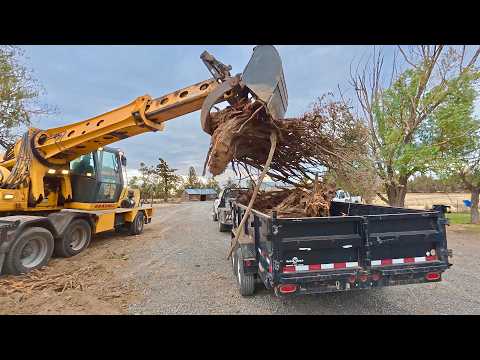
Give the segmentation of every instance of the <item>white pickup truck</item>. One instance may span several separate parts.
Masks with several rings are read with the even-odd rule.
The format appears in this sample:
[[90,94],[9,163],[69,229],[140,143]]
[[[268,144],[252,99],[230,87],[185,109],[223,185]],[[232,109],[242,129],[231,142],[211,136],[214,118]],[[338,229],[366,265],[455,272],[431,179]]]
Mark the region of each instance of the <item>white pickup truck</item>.
[[332,200],[337,202],[354,203],[362,203],[362,199],[361,196],[353,196],[351,195],[347,192],[343,190],[340,189],[336,191],[336,197]]
[[219,227],[219,231],[222,232],[228,231],[232,227],[231,208],[231,201],[235,200],[242,192],[249,191],[245,188],[224,188],[219,195],[213,204],[212,213],[212,221],[218,221]]

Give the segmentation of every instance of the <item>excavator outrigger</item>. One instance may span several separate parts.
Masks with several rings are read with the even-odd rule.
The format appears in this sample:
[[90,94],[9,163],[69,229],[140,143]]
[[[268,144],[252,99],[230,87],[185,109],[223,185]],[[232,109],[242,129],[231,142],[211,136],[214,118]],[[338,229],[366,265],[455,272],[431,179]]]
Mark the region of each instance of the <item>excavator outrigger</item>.
[[273,117],[284,117],[288,101],[281,61],[277,51],[273,46],[257,46],[243,73],[234,76],[230,74],[231,66],[224,65],[206,51],[200,57],[214,77],[155,99],[147,95],[136,98],[133,102],[98,116],[80,122],[46,130],[31,128],[0,159],[0,273],[20,274],[45,266],[53,254],[62,257],[74,256],[88,247],[93,234],[127,227],[132,235],[140,234],[152,218],[153,210],[151,206],[140,205],[140,191],[126,188],[126,158],[123,152],[106,146],[118,141],[147,132],[163,131],[166,121],[201,109],[201,123],[204,131],[211,134],[209,123],[211,109],[215,104],[226,101],[233,105],[240,101],[261,101]]

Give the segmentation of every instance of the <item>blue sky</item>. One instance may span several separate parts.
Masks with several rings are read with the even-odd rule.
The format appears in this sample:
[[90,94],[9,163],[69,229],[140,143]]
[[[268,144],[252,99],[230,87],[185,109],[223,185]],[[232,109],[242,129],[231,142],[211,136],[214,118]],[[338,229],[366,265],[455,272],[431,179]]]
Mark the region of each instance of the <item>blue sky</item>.
[[[41,102],[56,106],[59,111],[56,116],[35,119],[35,127],[47,128],[86,119],[123,105],[144,94],[157,97],[208,78],[210,74],[198,56],[206,49],[221,61],[233,67],[232,73],[242,72],[250,57],[254,45],[199,46],[47,46],[23,46],[26,53],[28,65],[34,70],[34,75],[46,90]],[[277,47],[282,59],[289,97],[289,105],[287,116],[299,115],[307,110],[316,97],[330,91],[336,91],[339,84],[345,95],[353,97],[352,91],[347,91],[351,64],[366,59],[372,50],[372,46],[353,46],[335,45],[309,46],[283,45]],[[199,119],[200,113],[196,112],[168,122],[164,132],[146,134],[119,142],[114,145],[123,149],[127,154],[130,169],[136,169],[140,162],[154,163],[161,156],[182,175],[192,164],[200,173],[209,144],[209,136],[201,130]],[[393,47],[383,47],[387,63],[393,52]]]

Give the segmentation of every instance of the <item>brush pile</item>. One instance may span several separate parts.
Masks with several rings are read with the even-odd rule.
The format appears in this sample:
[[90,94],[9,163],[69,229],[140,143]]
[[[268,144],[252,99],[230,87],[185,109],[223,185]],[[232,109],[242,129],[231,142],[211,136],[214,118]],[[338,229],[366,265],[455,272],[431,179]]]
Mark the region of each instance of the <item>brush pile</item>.
[[[213,176],[223,173],[230,162],[234,172],[238,175],[244,172],[252,179],[251,170],[262,171],[270,148],[270,133],[274,130],[279,138],[274,156],[267,174],[274,180],[293,186],[294,188],[271,192],[260,192],[256,197],[253,208],[268,214],[276,210],[278,217],[298,217],[329,216],[330,202],[335,193],[335,185],[318,182],[315,177],[322,170],[332,170],[339,174],[348,174],[349,170],[365,151],[367,133],[363,124],[354,117],[344,102],[331,101],[326,103],[323,96],[313,106],[311,111],[298,118],[282,119],[275,119],[269,116],[262,104],[255,102],[245,102],[211,114],[210,125],[213,130],[210,147],[205,165]],[[252,190],[237,199],[240,203],[247,205],[252,195]]]
[[74,289],[84,290],[85,286],[82,279],[87,275],[92,273],[95,267],[91,266],[87,266],[80,269],[70,271],[66,273],[52,274],[48,274],[41,270],[34,270],[26,274],[19,276],[8,276],[0,280],[0,288],[4,291],[6,295],[17,292],[29,295],[33,292],[48,289],[52,289],[57,292],[63,293],[65,290]]
[[[335,187],[331,185],[326,185],[320,184],[314,189],[308,189],[299,187],[292,189],[284,189],[276,191],[260,192],[255,199],[253,208],[270,216],[274,210],[279,218],[316,217],[330,216],[330,203],[335,194]],[[236,200],[240,203],[247,206],[252,194],[252,190],[239,196]]]
[[312,184],[316,174],[322,169],[334,170],[338,173],[345,173],[365,150],[366,138],[366,130],[362,123],[353,117],[348,106],[342,102],[330,102],[325,104],[321,97],[311,110],[300,118],[278,119],[271,118],[260,103],[241,103],[235,107],[231,106],[218,112],[211,112],[210,126],[213,130],[210,149],[206,164],[210,173],[215,176],[224,172],[230,162],[236,174],[244,170],[249,174],[252,167],[262,171],[270,146],[269,136],[272,130],[277,131],[278,143],[268,174],[273,179],[298,187],[304,187],[306,183]]

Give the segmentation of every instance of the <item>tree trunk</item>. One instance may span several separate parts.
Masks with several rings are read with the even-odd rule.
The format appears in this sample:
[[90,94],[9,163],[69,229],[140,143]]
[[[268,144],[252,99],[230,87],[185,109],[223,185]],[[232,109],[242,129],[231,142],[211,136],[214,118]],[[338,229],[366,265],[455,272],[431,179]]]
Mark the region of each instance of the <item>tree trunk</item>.
[[406,194],[407,192],[407,186],[405,185],[393,185],[388,184],[390,185],[386,185],[386,189],[388,201],[389,205],[393,207],[404,207]]
[[166,179],[164,182],[164,202],[168,202],[168,182]]
[[479,207],[479,203],[480,187],[473,187],[471,191],[471,200],[472,204],[471,209],[471,224],[480,224]]

